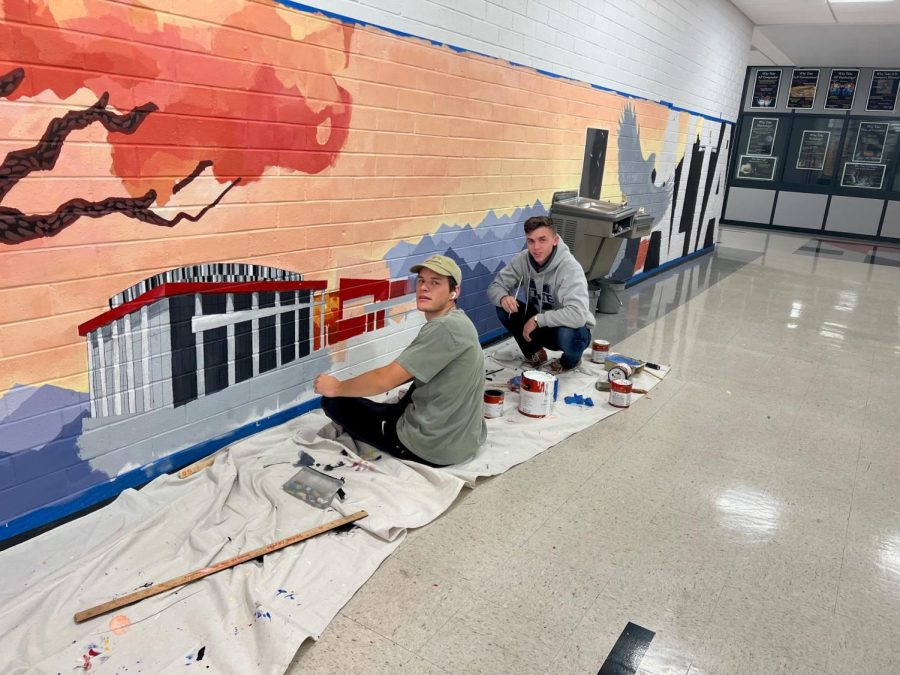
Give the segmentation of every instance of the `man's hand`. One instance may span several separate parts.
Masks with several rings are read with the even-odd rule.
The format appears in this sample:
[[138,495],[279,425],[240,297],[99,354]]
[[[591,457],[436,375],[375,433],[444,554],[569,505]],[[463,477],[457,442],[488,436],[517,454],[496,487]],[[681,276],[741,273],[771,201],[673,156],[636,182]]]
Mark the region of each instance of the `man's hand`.
[[337,397],[341,382],[333,376],[323,373],[314,378],[314,389],[315,393],[328,398]]
[[333,376],[323,373],[317,376],[314,381],[314,392],[320,395],[329,398],[338,397],[363,397],[372,396],[386,392],[395,387],[412,379],[412,375],[396,361],[345,380],[339,380]]
[[534,330],[538,328],[538,325],[535,319],[535,317],[531,317],[524,325],[522,333],[525,341],[530,342],[531,340],[531,335]]
[[505,310],[510,314],[518,312],[518,302],[514,296],[507,295],[501,298],[501,307]]

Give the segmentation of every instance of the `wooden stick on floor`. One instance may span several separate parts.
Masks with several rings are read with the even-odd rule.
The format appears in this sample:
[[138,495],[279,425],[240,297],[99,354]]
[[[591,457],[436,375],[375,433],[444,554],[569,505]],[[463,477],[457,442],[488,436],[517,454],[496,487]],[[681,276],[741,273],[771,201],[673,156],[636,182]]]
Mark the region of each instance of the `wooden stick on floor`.
[[182,479],[186,478],[200,471],[213,465],[216,458],[214,457],[208,457],[198,461],[180,470],[177,475]]
[[316,527],[207,567],[183,575],[142,590],[121,597],[79,612],[74,615],[74,622],[79,623],[113,610],[186,584],[253,559],[361,519],[368,515],[366,511],[362,510],[352,514]]

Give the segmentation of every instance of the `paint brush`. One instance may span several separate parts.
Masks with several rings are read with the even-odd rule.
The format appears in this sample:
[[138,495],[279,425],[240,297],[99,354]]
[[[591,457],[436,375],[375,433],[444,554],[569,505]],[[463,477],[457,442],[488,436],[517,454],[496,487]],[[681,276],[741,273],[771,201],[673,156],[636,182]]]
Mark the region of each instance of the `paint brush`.
[[[522,280],[520,279],[518,283],[515,292],[510,296],[514,298],[512,299],[517,299],[518,293],[520,289],[522,284]],[[511,313],[512,312],[508,311],[508,318],[511,317]]]

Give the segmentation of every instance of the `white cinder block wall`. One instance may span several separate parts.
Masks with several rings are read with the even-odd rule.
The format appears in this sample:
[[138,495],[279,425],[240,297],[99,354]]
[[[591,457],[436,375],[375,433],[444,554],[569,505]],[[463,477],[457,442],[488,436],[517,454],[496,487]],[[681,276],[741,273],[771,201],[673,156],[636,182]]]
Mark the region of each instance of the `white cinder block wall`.
[[729,0],[458,0],[308,0],[305,4],[354,19],[504,59],[654,101],[665,101],[689,111],[734,121],[737,117],[753,25]]

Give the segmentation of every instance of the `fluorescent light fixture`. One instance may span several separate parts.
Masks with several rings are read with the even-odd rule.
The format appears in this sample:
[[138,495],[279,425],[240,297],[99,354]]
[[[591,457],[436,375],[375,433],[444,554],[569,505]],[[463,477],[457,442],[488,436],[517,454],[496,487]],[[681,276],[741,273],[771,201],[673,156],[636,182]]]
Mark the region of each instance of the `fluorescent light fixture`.
[[894,0],[828,0],[829,4],[856,3],[870,3],[891,2]]

